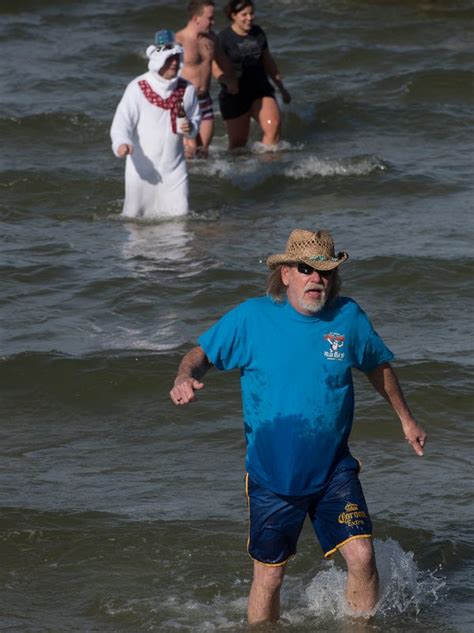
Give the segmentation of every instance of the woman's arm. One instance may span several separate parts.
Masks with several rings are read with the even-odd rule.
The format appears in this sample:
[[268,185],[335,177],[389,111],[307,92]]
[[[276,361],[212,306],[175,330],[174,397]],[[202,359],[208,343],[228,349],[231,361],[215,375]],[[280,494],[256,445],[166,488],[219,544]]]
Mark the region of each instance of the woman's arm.
[[222,48],[218,39],[216,38],[214,54],[214,58],[212,66],[212,71],[215,78],[221,83],[225,84],[229,93],[234,94],[238,93],[239,86],[238,85],[238,80],[236,77],[234,69],[231,62]]
[[280,92],[284,103],[289,104],[291,100],[291,95],[286,89],[281,78],[278,68],[275,61],[272,56],[268,48],[263,51],[262,60],[265,71],[272,81],[276,86]]

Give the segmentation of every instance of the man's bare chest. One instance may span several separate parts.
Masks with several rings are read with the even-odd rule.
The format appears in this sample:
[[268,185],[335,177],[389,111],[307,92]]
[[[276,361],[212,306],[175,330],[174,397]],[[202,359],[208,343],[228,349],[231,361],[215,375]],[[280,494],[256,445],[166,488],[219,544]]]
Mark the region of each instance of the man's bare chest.
[[185,60],[188,64],[197,65],[205,64],[209,63],[213,60],[215,51],[215,45],[213,41],[206,38],[199,38],[192,47],[188,47],[187,52],[185,49]]

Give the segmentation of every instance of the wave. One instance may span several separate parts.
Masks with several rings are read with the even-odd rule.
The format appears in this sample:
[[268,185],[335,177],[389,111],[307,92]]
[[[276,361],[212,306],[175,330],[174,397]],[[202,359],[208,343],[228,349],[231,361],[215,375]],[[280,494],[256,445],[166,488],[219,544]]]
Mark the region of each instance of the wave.
[[387,171],[388,165],[380,158],[374,155],[372,156],[358,156],[346,159],[321,159],[315,156],[311,156],[306,158],[297,165],[289,167],[285,170],[284,175],[296,179],[304,179],[316,176],[328,177],[329,176],[360,176],[367,175],[376,171]]
[[36,219],[40,216],[53,218],[59,220],[70,220],[74,218],[89,221],[121,211],[123,191],[123,182],[114,177],[114,164],[108,164],[97,176],[97,166],[90,165],[88,169],[74,169],[73,165],[52,170],[29,170],[0,172],[0,190],[2,194],[2,200],[0,204],[0,213],[4,219]]
[[[366,155],[337,159],[321,158],[314,155],[306,155],[300,159],[288,158],[277,147],[263,153],[261,146],[257,146],[257,152],[261,152],[259,156],[248,155],[238,158],[219,158],[192,164],[189,170],[193,176],[217,177],[241,189],[248,189],[261,185],[270,180],[283,177],[295,180],[307,179],[315,177],[350,176],[363,176],[375,172],[388,170],[388,165],[382,159],[374,155]],[[292,151],[297,151],[296,147],[292,145]]]
[[373,83],[373,89],[388,91],[399,96],[402,102],[409,104],[418,103],[423,103],[425,107],[433,107],[438,110],[442,103],[444,108],[448,104],[463,104],[467,112],[468,107],[472,94],[473,72],[456,68],[442,67],[434,69],[415,71],[395,74]]
[[0,133],[4,143],[8,140],[16,146],[26,142],[31,150],[31,141],[44,140],[50,142],[54,140],[55,147],[65,144],[69,146],[77,144],[96,144],[98,139],[104,137],[105,123],[81,112],[46,112],[22,116],[0,117]]
[[[393,252],[382,256],[374,256],[369,254],[365,257],[359,257],[355,267],[348,273],[355,276],[354,279],[366,277],[366,283],[370,283],[372,277],[375,281],[379,275],[384,277],[384,289],[393,289],[397,288],[405,289],[410,277],[412,278],[411,284],[422,284],[426,291],[434,291],[439,290],[440,277],[444,274],[449,274],[451,287],[459,288],[469,281],[472,271],[472,258],[465,255],[460,257],[457,253],[439,249],[436,257],[433,253],[423,253],[421,263],[419,256]],[[420,263],[422,264],[423,275],[420,274]]]
[[[39,3],[35,0],[2,0],[0,7],[0,14],[10,15],[20,14],[26,11],[34,12],[34,11],[39,9]],[[47,0],[46,2],[42,2],[41,5],[49,7],[68,7],[69,9],[70,4],[69,0]]]
[[[441,17],[449,19],[458,19],[465,20],[474,18],[474,8],[469,0],[458,0],[453,2],[453,0],[379,0],[379,3],[385,5],[391,4],[396,6],[405,5],[411,9],[413,7],[421,14],[428,14],[434,17]],[[372,4],[373,0],[369,3]]]
[[[308,130],[317,130],[319,134],[335,133],[339,134],[361,129],[366,130],[384,130],[386,134],[398,134],[401,129],[410,130],[410,135],[425,137],[431,141],[443,134],[446,128],[462,143],[470,125],[469,99],[451,100],[433,99],[431,103],[410,96],[412,82],[416,83],[419,79],[415,76],[406,76],[372,81],[369,86],[373,97],[374,90],[379,92],[377,103],[361,101],[344,96],[322,101],[318,104],[314,114],[307,120],[299,111],[294,112],[291,121],[291,132],[308,136]],[[394,93],[398,94],[394,104]],[[405,104],[400,105],[399,97]]]
[[[157,374],[166,375],[169,381],[174,375],[181,357],[182,343],[178,346],[157,350],[150,347],[141,349],[131,348],[110,348],[79,356],[75,356],[54,351],[48,352],[25,352],[0,358],[0,381],[5,391],[38,394],[49,392],[79,401],[82,397],[107,397],[129,398],[132,394],[147,392],[152,394],[157,387]],[[472,377],[472,368],[452,361],[426,361],[410,362],[405,365],[398,364],[406,382],[415,383],[422,377],[434,394],[437,389],[443,390],[446,384],[454,385],[457,397],[469,394]]]
[[44,397],[53,402],[73,405],[81,408],[102,403],[115,407],[118,400],[127,400],[134,395],[161,392],[160,381],[157,377],[157,367],[166,374],[166,380],[162,383],[164,390],[161,395],[165,397],[179,362],[179,356],[173,353],[145,352],[138,350],[111,350],[104,354],[75,357],[55,352],[47,353],[23,353],[7,358],[0,359],[0,372],[6,414],[9,400],[12,408],[16,410],[19,405],[19,399],[30,398],[44,406]]

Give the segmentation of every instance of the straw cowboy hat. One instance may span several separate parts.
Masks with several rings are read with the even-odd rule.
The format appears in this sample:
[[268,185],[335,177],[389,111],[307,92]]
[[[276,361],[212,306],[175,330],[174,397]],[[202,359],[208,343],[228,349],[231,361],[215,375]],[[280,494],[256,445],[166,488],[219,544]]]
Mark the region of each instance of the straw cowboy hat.
[[266,263],[269,268],[273,269],[282,264],[295,264],[303,262],[317,270],[330,270],[335,268],[348,259],[348,253],[343,251],[335,254],[333,238],[327,231],[322,230],[315,232],[302,229],[295,229],[289,236],[286,247],[286,252],[282,254],[277,254],[269,256]]

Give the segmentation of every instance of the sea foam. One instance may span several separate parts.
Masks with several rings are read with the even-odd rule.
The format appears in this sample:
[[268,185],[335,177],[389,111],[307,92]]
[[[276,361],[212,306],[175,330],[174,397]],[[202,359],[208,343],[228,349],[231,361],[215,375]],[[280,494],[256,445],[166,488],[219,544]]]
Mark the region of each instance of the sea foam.
[[[389,538],[385,541],[375,540],[374,544],[380,579],[380,598],[373,614],[367,615],[386,616],[403,613],[412,615],[415,619],[423,608],[440,600],[445,592],[446,582],[437,569],[425,571],[419,569],[412,552],[405,552],[395,540]],[[330,561],[330,567],[316,575],[306,589],[305,594],[309,611],[320,617],[331,617],[339,620],[351,614],[344,597],[347,573]]]
[[220,155],[206,161],[197,161],[189,166],[191,175],[223,180],[242,190],[247,190],[263,184],[273,178],[287,178],[293,180],[305,180],[318,177],[351,176],[365,176],[375,172],[388,170],[387,164],[379,157],[375,155],[361,155],[339,158],[322,158],[315,155],[299,152],[297,147],[293,146],[289,152],[287,147],[282,153],[280,145],[262,151],[261,148],[249,154],[236,155],[232,157]]

